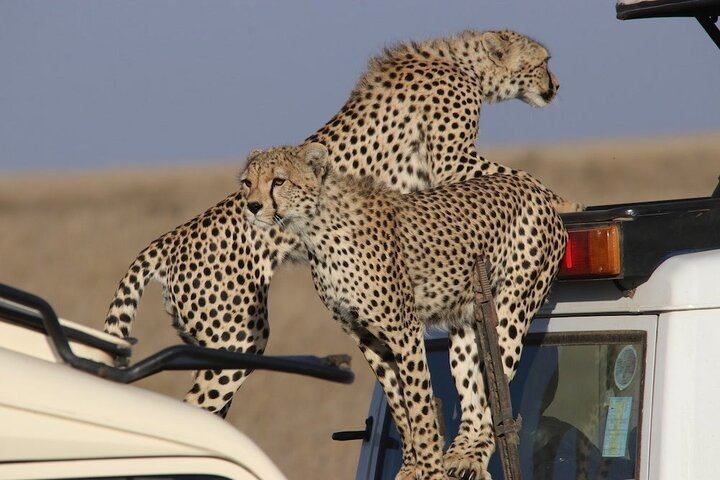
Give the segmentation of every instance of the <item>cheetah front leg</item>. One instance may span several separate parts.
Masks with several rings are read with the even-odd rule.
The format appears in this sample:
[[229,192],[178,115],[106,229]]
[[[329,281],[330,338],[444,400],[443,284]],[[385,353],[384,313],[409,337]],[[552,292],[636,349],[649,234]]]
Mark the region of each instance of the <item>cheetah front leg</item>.
[[[434,399],[427,362],[422,326],[415,316],[413,298],[409,280],[401,264],[394,264],[389,267],[391,277],[397,282],[397,288],[387,289],[385,296],[378,301],[364,302],[360,310],[342,314],[342,309],[333,308],[335,317],[357,342],[375,372],[387,398],[388,404],[402,437],[404,463],[395,480],[438,480],[446,478],[442,463],[442,442],[436,420]],[[394,359],[397,368],[385,369],[390,358]],[[374,347],[376,342],[385,348]]]
[[[408,430],[402,438],[404,451],[409,447],[414,451],[415,459],[414,468],[404,464],[395,480],[410,478],[421,480],[445,479],[445,475],[442,463],[442,442],[436,420],[433,392],[429,374],[422,327],[417,321],[403,322],[403,327],[383,331],[383,335],[386,339],[388,346],[395,356],[404,404],[409,426]],[[401,407],[401,402],[390,402],[390,395],[394,395],[394,388],[386,392],[391,410]],[[394,417],[403,416],[401,412],[392,414]]]
[[495,443],[490,410],[486,399],[485,386],[481,368],[481,357],[479,353],[479,344],[475,326],[468,324],[451,328],[449,332],[449,358],[452,375],[459,395],[461,410],[461,419],[457,435],[443,457],[444,467],[448,475],[453,478],[480,480],[492,478],[486,469],[495,447]]
[[406,406],[401,387],[401,382],[398,372],[398,367],[393,354],[389,348],[365,329],[359,327],[351,328],[342,323],[345,331],[356,343],[373,371],[385,394],[394,422],[402,440],[402,454],[403,464],[395,480],[413,480],[417,478],[415,453],[412,446]]

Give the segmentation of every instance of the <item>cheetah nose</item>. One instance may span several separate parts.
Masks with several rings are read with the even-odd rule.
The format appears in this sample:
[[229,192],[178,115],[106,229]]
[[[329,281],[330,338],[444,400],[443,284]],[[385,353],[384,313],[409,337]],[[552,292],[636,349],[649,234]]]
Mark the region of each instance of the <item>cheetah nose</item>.
[[248,210],[250,210],[253,214],[257,214],[260,210],[262,208],[262,204],[258,202],[249,202],[247,205]]

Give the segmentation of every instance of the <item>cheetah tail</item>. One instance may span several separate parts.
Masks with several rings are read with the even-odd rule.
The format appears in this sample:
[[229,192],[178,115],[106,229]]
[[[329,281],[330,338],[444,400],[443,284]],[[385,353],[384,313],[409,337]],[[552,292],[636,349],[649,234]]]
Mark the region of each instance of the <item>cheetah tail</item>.
[[557,213],[570,213],[579,212],[585,210],[585,205],[577,202],[565,199],[551,190],[540,182],[540,181],[531,177],[540,188],[543,194],[550,203],[555,209]]
[[160,258],[156,245],[157,241],[142,251],[139,255],[130,265],[127,272],[120,282],[110,306],[105,320],[104,331],[121,338],[126,338],[130,337],[133,323],[140,299],[146,286],[151,280],[160,281],[164,276],[164,263]]

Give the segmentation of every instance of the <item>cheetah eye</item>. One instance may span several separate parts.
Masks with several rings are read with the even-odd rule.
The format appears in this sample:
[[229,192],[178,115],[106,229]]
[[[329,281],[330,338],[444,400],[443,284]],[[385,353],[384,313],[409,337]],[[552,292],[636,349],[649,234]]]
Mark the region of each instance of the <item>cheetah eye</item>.
[[242,184],[248,188],[251,188],[252,184],[252,182],[251,181],[247,179],[243,179],[242,182]]
[[273,186],[278,187],[276,186],[280,186],[284,184],[286,180],[282,178],[274,178],[273,181]]

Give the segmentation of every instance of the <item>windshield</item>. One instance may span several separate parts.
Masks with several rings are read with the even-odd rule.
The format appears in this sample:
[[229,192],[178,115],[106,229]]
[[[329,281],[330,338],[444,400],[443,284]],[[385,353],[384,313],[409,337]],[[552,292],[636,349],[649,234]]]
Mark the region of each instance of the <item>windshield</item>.
[[[519,450],[523,479],[545,480],[586,479],[620,480],[637,478],[639,431],[643,387],[645,347],[645,332],[624,332],[616,334],[607,332],[572,334],[528,335],[517,375],[511,386],[512,401],[515,415],[520,414],[522,418]],[[440,400],[447,447],[457,432],[460,412],[457,394],[449,372],[447,341],[434,341],[429,344],[428,356],[435,396]],[[402,463],[398,435],[389,417],[384,444],[388,446],[379,463],[383,478],[393,478]],[[490,472],[494,478],[502,478],[502,470],[496,454],[490,464]]]

